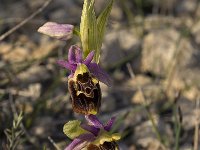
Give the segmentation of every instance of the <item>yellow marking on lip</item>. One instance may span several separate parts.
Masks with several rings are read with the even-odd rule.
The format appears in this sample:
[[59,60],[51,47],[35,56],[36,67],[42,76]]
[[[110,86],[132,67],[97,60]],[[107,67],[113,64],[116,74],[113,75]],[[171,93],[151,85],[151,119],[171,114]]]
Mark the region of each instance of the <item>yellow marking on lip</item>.
[[92,77],[92,82],[96,84],[98,83],[98,80],[96,78]]
[[90,98],[94,98],[94,96],[90,96],[90,94],[88,94],[85,92],[81,91],[77,91],[76,94],[76,96],[78,96],[82,93],[88,97]]
[[89,114],[96,115],[97,113],[97,111],[93,109],[89,111]]
[[74,77],[77,77],[79,75],[77,74],[82,74],[83,75],[85,73],[89,72],[90,74],[88,67],[84,64],[80,64],[82,63],[78,64],[76,70],[74,74]]
[[119,140],[121,137],[122,136],[118,133],[114,133],[112,134],[104,130],[100,130],[100,132],[97,138],[94,142],[91,142],[95,145],[103,145],[104,142],[111,142]]
[[85,94],[85,93],[81,91],[77,91],[76,95],[78,96],[78,95],[82,93]]

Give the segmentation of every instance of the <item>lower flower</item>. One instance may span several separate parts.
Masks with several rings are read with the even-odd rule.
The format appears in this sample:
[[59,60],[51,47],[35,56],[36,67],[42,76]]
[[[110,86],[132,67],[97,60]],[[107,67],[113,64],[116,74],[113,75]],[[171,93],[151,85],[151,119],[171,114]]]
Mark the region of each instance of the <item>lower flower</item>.
[[70,138],[73,139],[72,143],[71,143],[64,149],[67,150],[119,150],[119,148],[116,142],[116,141],[120,139],[120,135],[117,133],[112,134],[112,133],[108,132],[111,130],[112,125],[114,121],[114,118],[111,118],[106,125],[104,125],[98,120],[96,116],[92,115],[88,115],[90,116],[86,116],[86,118],[88,122],[88,124],[81,124],[81,122],[76,120],[74,121],[70,121],[67,123],[65,125],[63,130],[66,135]]

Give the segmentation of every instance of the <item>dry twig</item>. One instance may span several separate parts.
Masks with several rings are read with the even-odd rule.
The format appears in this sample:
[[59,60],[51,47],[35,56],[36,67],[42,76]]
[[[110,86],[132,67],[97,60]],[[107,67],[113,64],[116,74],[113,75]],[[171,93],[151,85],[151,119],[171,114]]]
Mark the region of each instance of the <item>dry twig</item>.
[[58,146],[49,135],[48,138],[48,139],[56,149],[57,150],[61,150]]
[[1,41],[11,34],[24,25],[33,18],[41,12],[49,5],[52,0],[47,0],[40,8],[31,15],[18,24],[14,27],[9,30],[0,36],[0,41]]

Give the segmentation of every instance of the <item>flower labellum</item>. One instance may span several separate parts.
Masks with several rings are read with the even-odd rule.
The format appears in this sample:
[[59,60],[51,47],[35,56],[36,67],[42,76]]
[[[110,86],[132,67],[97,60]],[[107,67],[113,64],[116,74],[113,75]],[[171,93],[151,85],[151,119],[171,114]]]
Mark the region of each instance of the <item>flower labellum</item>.
[[69,24],[60,24],[53,22],[48,22],[46,23],[38,29],[38,32],[42,33],[54,38],[65,41],[70,40],[68,39],[72,38],[73,34],[74,26]]
[[68,83],[68,87],[69,91],[71,94],[71,98],[73,110],[78,113],[84,114],[86,115],[90,114],[94,114],[98,113],[101,103],[101,91],[100,87],[99,82],[95,77],[91,75],[86,65],[82,64],[78,64],[78,65],[73,78],[69,78]]

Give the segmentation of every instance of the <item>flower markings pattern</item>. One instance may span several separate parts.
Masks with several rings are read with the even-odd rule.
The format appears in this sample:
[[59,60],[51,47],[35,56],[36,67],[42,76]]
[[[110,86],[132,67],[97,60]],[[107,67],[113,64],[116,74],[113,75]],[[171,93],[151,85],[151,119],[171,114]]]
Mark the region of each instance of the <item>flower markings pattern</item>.
[[68,87],[71,97],[72,107],[75,112],[80,113],[86,115],[93,114],[97,114],[101,105],[101,91],[100,87],[99,82],[100,81],[108,85],[110,84],[110,80],[108,75],[100,68],[98,64],[92,62],[94,55],[94,51],[91,51],[85,59],[83,59],[82,53],[81,49],[78,46],[74,45],[70,47],[68,55],[68,61],[63,60],[59,60],[57,63],[61,66],[71,71],[70,75],[68,77]]
[[[83,133],[74,138],[74,140],[64,149],[67,150],[78,150],[82,149],[89,150],[119,150],[118,146],[116,142],[116,141],[120,139],[120,135],[116,133],[111,134],[109,131],[111,130],[113,124],[115,119],[114,117],[109,120],[105,125],[101,123],[95,115],[88,115],[87,117],[86,115],[87,124],[82,124],[79,126],[83,129],[81,130],[85,130],[85,133]],[[65,129],[67,129],[69,125],[68,126],[68,122],[64,127],[64,133],[66,133]]]

